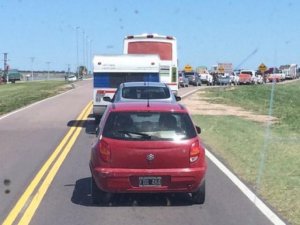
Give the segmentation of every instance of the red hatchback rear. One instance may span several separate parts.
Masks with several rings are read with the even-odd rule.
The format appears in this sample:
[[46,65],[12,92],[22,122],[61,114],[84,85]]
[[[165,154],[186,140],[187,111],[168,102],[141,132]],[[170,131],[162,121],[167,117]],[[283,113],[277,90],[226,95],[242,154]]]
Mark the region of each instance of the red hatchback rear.
[[205,197],[205,175],[206,169],[205,150],[197,133],[200,133],[200,128],[194,125],[185,107],[176,103],[171,103],[149,102],[151,103],[143,102],[138,102],[114,103],[109,106],[103,116],[100,123],[97,143],[93,146],[91,154],[90,167],[92,175],[92,198],[95,203],[106,203],[109,199],[110,193],[134,193],[141,192],[148,193],[171,192],[182,192],[191,193],[193,201],[200,204],[204,203]]

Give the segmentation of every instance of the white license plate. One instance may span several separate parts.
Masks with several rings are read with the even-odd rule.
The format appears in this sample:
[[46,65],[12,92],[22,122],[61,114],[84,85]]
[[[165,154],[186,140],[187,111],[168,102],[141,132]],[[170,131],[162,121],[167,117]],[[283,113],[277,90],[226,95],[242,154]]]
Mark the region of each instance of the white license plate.
[[142,187],[160,187],[161,185],[161,179],[162,181],[161,177],[139,177],[139,186]]

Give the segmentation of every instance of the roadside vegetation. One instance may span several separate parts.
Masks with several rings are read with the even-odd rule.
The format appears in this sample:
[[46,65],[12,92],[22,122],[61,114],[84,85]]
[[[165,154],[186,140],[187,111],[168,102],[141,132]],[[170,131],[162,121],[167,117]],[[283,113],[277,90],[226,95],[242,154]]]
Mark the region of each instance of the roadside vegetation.
[[270,113],[279,120],[274,123],[267,122],[262,123],[246,120],[240,117],[236,116],[193,115],[194,120],[202,129],[202,137],[208,149],[214,153],[262,198],[275,208],[279,213],[283,217],[293,224],[300,224],[300,150],[300,82],[296,81],[289,84],[276,84],[273,88],[273,101],[271,110],[270,108],[270,102],[272,90],[272,85],[241,86],[234,88],[211,89],[206,91],[205,97],[209,97],[208,101],[216,103],[238,106],[255,113],[268,115]]
[[0,115],[2,115],[12,111],[30,104],[35,102],[58,94],[72,87],[64,81],[36,81],[34,82],[19,82],[14,84],[0,85]]

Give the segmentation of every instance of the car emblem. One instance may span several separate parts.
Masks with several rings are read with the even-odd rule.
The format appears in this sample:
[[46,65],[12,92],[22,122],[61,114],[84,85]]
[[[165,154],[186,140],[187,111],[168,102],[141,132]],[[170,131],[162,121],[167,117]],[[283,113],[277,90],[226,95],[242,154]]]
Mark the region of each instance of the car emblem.
[[146,158],[147,158],[148,161],[153,161],[155,157],[154,154],[148,154]]

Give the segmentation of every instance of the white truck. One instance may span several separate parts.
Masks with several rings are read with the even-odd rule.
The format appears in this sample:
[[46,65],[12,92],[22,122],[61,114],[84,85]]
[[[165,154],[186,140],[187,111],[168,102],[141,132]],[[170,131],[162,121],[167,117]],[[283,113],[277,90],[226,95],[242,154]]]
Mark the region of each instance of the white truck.
[[285,79],[293,79],[297,78],[297,71],[298,65],[296,64],[290,64],[286,65],[279,66],[281,67],[279,68],[285,76]]
[[200,77],[202,84],[205,83],[208,85],[206,86],[213,85],[213,77],[209,72],[207,68],[208,67],[202,66],[200,66],[196,68],[196,71]]

